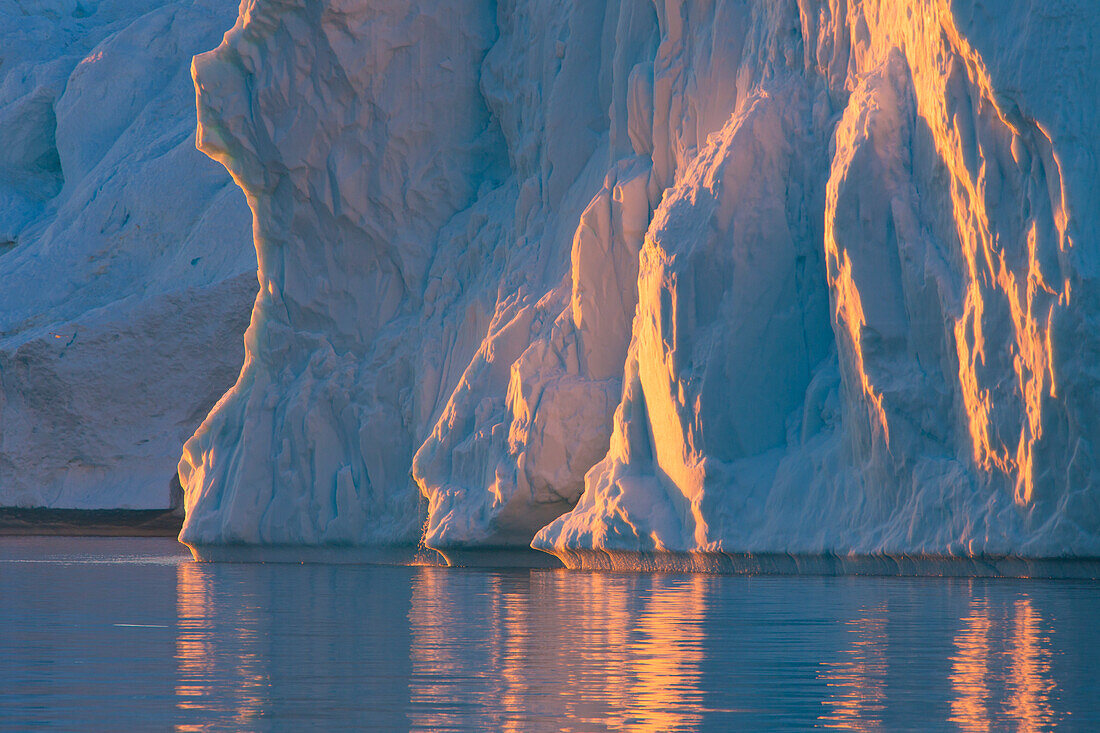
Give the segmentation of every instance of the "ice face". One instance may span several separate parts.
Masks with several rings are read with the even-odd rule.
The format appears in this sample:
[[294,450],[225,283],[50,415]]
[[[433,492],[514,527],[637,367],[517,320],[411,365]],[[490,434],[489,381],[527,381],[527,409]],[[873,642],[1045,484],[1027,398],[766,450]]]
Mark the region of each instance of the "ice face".
[[232,0],[171,2],[42,0],[34,2],[0,2],[0,36],[5,40],[0,75],[0,360],[0,505],[81,508],[167,508],[182,444],[233,381],[243,359],[241,338],[256,289],[248,207],[224,170],[194,149],[194,96],[188,70],[190,56],[215,44],[237,9]]
[[[189,511],[182,538],[191,543],[228,542],[372,544],[417,543],[423,518],[420,497],[407,474],[418,436],[423,436],[446,370],[460,368],[447,362],[437,343],[484,330],[478,307],[471,303],[468,323],[441,279],[481,275],[482,262],[441,262],[433,241],[477,200],[479,188],[490,188],[498,167],[498,137],[473,72],[491,44],[494,28],[490,9],[459,2],[438,3],[433,12],[418,13],[406,3],[250,3],[217,49],[194,59],[193,72],[198,93],[199,147],[227,165],[254,210],[260,287],[245,341],[247,356],[239,380],[186,445],[179,469]],[[453,314],[446,320],[424,318],[434,309]]]
[[1095,268],[1097,149],[1096,9],[1084,2],[983,4],[922,2],[517,2],[353,3],[249,2],[219,48],[195,59],[200,148],[227,166],[253,207],[261,279],[240,379],[188,443],[179,467],[189,510],[182,538],[192,544],[426,544],[447,551],[532,545],[579,565],[602,552],[867,552],[1060,556],[1100,552],[1100,509],[1092,448],[1097,439]]

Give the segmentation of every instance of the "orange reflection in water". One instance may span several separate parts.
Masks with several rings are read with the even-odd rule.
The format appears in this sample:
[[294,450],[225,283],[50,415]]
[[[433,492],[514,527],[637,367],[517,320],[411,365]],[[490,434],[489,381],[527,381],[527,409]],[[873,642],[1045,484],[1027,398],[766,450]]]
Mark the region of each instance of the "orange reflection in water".
[[[554,584],[556,593],[565,592],[561,600],[583,610],[563,631],[571,636],[569,642],[575,663],[563,666],[562,689],[584,689],[583,694],[575,697],[567,716],[570,721],[564,724],[583,731],[582,721],[601,721],[611,729],[620,729],[626,725],[629,700],[627,692],[631,686],[630,651],[632,643],[631,628],[635,620],[624,584],[603,574],[595,573],[573,579],[559,574],[547,575],[545,581]],[[602,679],[594,678],[590,671],[601,668],[607,672]]]
[[[268,700],[264,694],[268,685],[267,676],[261,673],[259,657],[254,653],[258,640],[254,623],[247,623],[247,618],[237,619],[235,632],[239,645],[233,650],[215,647],[216,634],[212,624],[218,612],[212,583],[200,563],[181,563],[177,569],[177,625],[176,652],[178,679],[175,691],[176,705],[181,721],[174,726],[173,730],[187,732],[209,730],[217,726],[193,720],[205,717],[221,719],[219,726],[224,727],[225,717],[210,713],[223,710],[228,699],[233,722],[242,727],[254,722],[262,713]],[[241,613],[247,615],[247,605],[240,605]]]
[[[176,641],[176,653],[178,673],[178,683],[175,690],[177,708],[182,712],[197,711],[204,709],[202,698],[207,691],[201,681],[209,676],[213,669],[214,650],[210,639],[203,631],[209,599],[210,590],[205,579],[192,563],[181,563],[177,569],[177,603],[178,629]],[[189,732],[203,730],[205,726],[185,723],[177,726],[176,730]]]
[[629,729],[655,732],[697,727],[702,718],[698,711],[702,700],[698,685],[703,652],[702,624],[705,613],[706,579],[693,575],[681,585],[653,594],[635,625],[637,632],[627,665],[633,674],[628,675],[620,699],[631,700]]
[[[1049,640],[1041,617],[1028,597],[1023,597],[1000,617],[994,616],[984,601],[976,599],[971,603],[971,611],[955,641],[957,651],[952,660],[951,681],[955,696],[951,702],[952,720],[965,732],[980,733],[1010,727],[1014,730],[1030,732],[1046,729],[1057,721],[1050,700],[1055,687],[1051,674]],[[993,683],[1004,686],[1008,697],[1002,704],[995,704],[989,691]]]
[[886,653],[886,624],[887,610],[885,606],[879,606],[848,622],[847,631],[851,634],[850,645],[839,662],[821,662],[824,669],[818,676],[830,689],[830,695],[823,703],[827,709],[819,718],[823,727],[859,731],[879,730],[882,726],[880,715],[885,706],[885,681],[888,668]]
[[[532,572],[527,576],[495,576],[485,579],[485,588],[476,594],[459,588],[445,568],[422,568],[415,578],[410,619],[414,687],[410,692],[413,728],[424,730],[457,727],[476,719],[491,721],[493,730],[515,731],[551,725],[562,731],[618,730],[667,731],[694,729],[701,721],[702,694],[698,685],[702,655],[702,626],[707,579],[699,575],[679,578],[636,578],[596,573]],[[480,624],[481,643],[457,645],[450,640],[457,636],[470,640],[467,631],[454,632],[454,624]],[[457,678],[478,674],[478,688],[456,685]]]
[[989,714],[990,694],[988,680],[989,672],[991,619],[988,607],[983,601],[973,601],[969,615],[963,619],[964,627],[955,640],[956,654],[952,659],[951,681],[955,696],[951,701],[951,716],[949,720],[968,733],[988,732],[992,729]]
[[1054,715],[1050,703],[1050,695],[1055,686],[1050,675],[1050,662],[1049,637],[1045,635],[1042,625],[1042,619],[1032,606],[1031,599],[1026,597],[1015,602],[1014,632],[1009,652],[1011,660],[1008,681],[1011,692],[1008,707],[1008,714],[1019,723],[1018,730],[1029,732],[1043,729],[1054,723]]

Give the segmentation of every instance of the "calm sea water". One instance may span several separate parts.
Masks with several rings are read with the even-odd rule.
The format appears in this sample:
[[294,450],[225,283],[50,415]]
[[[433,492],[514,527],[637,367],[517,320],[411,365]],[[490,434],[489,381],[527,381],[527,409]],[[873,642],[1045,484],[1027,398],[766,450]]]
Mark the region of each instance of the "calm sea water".
[[527,730],[803,730],[817,727],[856,730],[1100,730],[1100,583],[1078,581],[840,577],[736,577],[330,565],[196,564],[171,541],[138,539],[0,538],[0,728],[7,730]]

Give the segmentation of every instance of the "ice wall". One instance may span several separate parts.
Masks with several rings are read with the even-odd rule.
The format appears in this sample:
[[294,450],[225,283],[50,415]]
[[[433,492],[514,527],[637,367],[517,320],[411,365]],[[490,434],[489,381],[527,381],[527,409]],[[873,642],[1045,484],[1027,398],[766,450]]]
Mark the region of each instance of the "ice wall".
[[465,225],[454,218],[494,184],[498,132],[478,91],[477,66],[493,39],[493,18],[488,9],[457,2],[433,3],[431,13],[404,2],[348,3],[271,2],[245,4],[238,22],[215,51],[196,57],[193,66],[199,109],[198,146],[226,165],[253,207],[261,284],[246,337],[246,363],[237,382],[186,446],[180,468],[188,514],[182,537],[192,543],[324,543],[370,545],[418,543],[422,521],[419,496],[407,478],[418,426],[425,422],[424,392],[431,390],[430,370],[457,369],[439,354],[438,342],[483,332],[487,320],[475,301],[468,306],[466,319],[436,320],[434,332],[420,315],[438,307],[458,313],[462,306],[444,301],[454,290],[438,286],[443,278],[478,277],[483,265],[475,251],[432,276],[440,230],[462,239],[488,217],[467,215]]
[[217,42],[238,7],[232,0],[167,1],[137,0],[0,0],[0,309],[0,506],[91,508],[168,508],[181,447],[234,378],[244,358],[241,339],[256,286],[248,207],[225,171],[194,149],[195,112],[188,68],[191,56]]
[[644,553],[792,552],[1077,555],[1100,553],[1100,486],[1092,453],[1097,441],[1095,238],[1098,170],[1096,8],[1085,2],[663,1],[313,3],[254,1],[217,49],[194,60],[202,149],[225,164],[245,191],[255,216],[261,278],[240,379],[188,444],[179,468],[189,511],[182,538],[196,547],[229,543],[412,545],[419,540],[446,553],[532,544],[574,565],[613,565]]

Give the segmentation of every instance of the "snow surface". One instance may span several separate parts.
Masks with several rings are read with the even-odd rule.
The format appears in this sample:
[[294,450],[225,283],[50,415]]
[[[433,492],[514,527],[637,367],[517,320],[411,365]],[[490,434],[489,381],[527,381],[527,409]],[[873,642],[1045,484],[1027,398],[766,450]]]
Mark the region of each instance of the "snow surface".
[[571,1],[248,0],[220,47],[194,59],[201,149],[224,164],[244,191],[254,214],[260,280],[240,378],[186,445],[178,470],[187,495],[183,540],[197,547],[240,543],[282,545],[426,545],[448,552],[532,544],[574,565],[592,564],[593,553],[715,552],[1006,554],[1048,557],[1100,554],[1100,441],[1098,235],[1100,12],[1091,0],[857,0]]
[[134,0],[0,0],[0,321],[0,505],[78,508],[168,508],[181,446],[236,376],[244,357],[241,338],[256,288],[250,212],[225,171],[194,149],[195,112],[189,68],[190,56],[215,44],[232,21],[237,5],[231,0],[161,2]]

